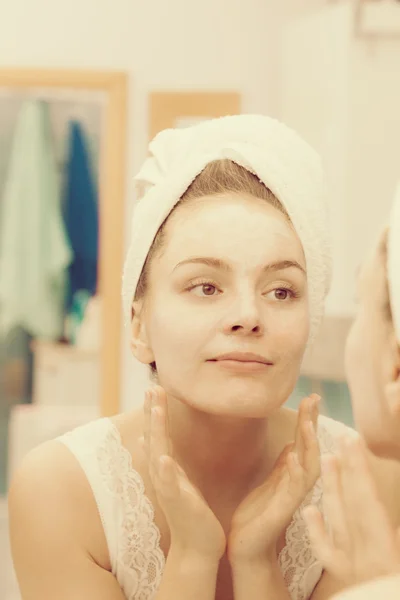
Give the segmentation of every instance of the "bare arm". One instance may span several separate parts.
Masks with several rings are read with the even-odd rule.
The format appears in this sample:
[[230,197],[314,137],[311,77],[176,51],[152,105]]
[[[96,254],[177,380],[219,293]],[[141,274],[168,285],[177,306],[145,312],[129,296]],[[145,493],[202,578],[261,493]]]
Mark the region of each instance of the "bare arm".
[[214,600],[215,596],[217,578],[219,562],[211,562],[200,557],[184,554],[179,551],[175,552],[172,548],[168,555],[160,587],[156,596],[156,600]]
[[[86,600],[91,597],[100,600],[125,600],[125,596],[113,574],[101,565],[96,554],[98,546],[106,544],[96,506],[87,480],[73,455],[60,442],[49,442],[32,451],[26,458],[13,479],[9,495],[10,540],[14,565],[23,600]],[[168,556],[160,587],[155,600],[214,600],[219,561],[206,560],[195,555],[176,551],[172,548]]]
[[67,456],[68,451],[57,442],[50,442],[31,452],[26,458],[13,480],[9,495],[10,538],[13,561],[23,600],[86,600],[91,597],[100,600],[125,600],[125,596],[113,575],[97,564],[84,545],[85,525],[82,521],[85,511],[84,506],[82,512],[77,510],[74,496],[78,496],[75,484],[77,467],[74,463],[75,458]]
[[241,565],[233,568],[233,583],[235,600],[247,600],[250,598],[253,600],[264,600],[268,598],[274,598],[274,600],[290,600],[290,596],[278,564],[272,565],[266,561],[264,563],[256,564]]

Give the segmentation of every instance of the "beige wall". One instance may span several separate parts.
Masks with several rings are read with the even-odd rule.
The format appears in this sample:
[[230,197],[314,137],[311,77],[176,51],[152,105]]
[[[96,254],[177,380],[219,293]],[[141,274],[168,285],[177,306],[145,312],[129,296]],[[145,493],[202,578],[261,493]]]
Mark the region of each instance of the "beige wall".
[[334,280],[327,307],[329,315],[352,315],[355,309],[355,277],[357,269],[367,255],[388,218],[396,182],[400,177],[400,121],[398,110],[400,103],[400,81],[397,68],[400,63],[400,41],[367,41],[354,36],[354,1],[344,1],[327,4],[320,10],[301,17],[285,27],[282,72],[282,89],[281,116],[320,151],[327,169],[331,191],[330,206],[331,210],[334,264]]
[[[268,113],[279,117],[283,116],[283,87],[282,32],[291,23],[299,23],[302,17],[318,19],[319,10],[330,4],[327,0],[257,0],[222,2],[203,0],[195,9],[190,1],[178,0],[144,2],[137,0],[71,0],[31,0],[14,0],[3,7],[0,22],[0,66],[73,67],[126,70],[131,76],[126,209],[126,233],[128,231],[133,200],[132,177],[145,156],[147,136],[147,93],[154,89],[176,89],[238,90],[243,94],[243,111]],[[337,188],[334,218],[337,230],[353,231],[357,224],[356,217],[365,204],[378,196],[379,182],[370,185],[367,178],[360,179],[364,162],[354,172],[353,188],[361,185],[354,206],[349,208],[343,189],[347,186],[348,174],[343,163],[334,159],[341,155],[342,159],[356,147],[344,142],[348,133],[345,100],[348,91],[345,82],[348,75],[346,44],[341,43],[334,28],[329,31],[335,47],[325,46],[331,60],[337,59],[334,70],[337,86],[341,82],[342,115],[333,127],[330,119],[320,142],[329,146],[331,155],[330,169]],[[123,339],[122,406],[128,408],[141,402],[147,379],[147,371],[131,360],[127,335]],[[337,236],[335,249],[339,275],[330,299],[332,313],[346,311],[350,304],[352,272],[347,259],[347,249]],[[297,52],[295,68],[307,70],[307,65],[318,56],[318,48],[304,48],[303,53]],[[359,236],[369,236],[381,208],[376,204],[376,213],[372,213],[368,227]],[[384,165],[381,172],[385,174],[381,193],[387,198],[391,182]],[[323,117],[323,110],[307,112],[308,125]],[[364,107],[355,131],[363,129],[368,108]],[[378,152],[375,148],[366,164],[370,171]],[[319,93],[329,99],[329,90],[320,85]],[[337,102],[327,103],[325,107],[330,115]],[[391,152],[396,149],[396,135],[391,135]],[[375,111],[373,119],[374,127],[379,126],[379,114]],[[379,59],[381,67],[387,63],[383,53]],[[393,152],[390,159],[393,171],[395,156]],[[300,96],[296,96],[297,108],[300,109]],[[358,247],[360,252],[364,250],[364,242]],[[321,73],[325,66],[320,62]]]
[[[264,0],[230,1],[203,0],[197,6],[185,0],[154,0],[147,2],[136,0],[55,0],[51,2],[47,0],[10,0],[2,8],[0,22],[0,66],[93,68],[126,70],[131,75],[126,212],[126,233],[128,229],[133,199],[132,179],[146,153],[147,131],[147,93],[154,89],[174,89],[237,90],[243,94],[243,110],[250,112],[268,112],[269,99],[267,41],[274,26],[269,17],[273,5]],[[123,382],[122,405],[126,408],[141,402],[147,378],[146,371],[130,359],[127,337],[123,341]]]

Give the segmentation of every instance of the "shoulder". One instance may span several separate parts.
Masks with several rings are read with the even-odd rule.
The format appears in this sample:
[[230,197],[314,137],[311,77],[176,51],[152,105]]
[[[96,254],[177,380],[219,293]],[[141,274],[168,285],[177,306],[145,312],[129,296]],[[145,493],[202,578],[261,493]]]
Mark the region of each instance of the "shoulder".
[[60,596],[61,589],[63,598],[78,598],[99,597],[120,599],[124,598],[119,584],[112,574],[107,547],[98,513],[85,478],[72,454],[59,441],[51,441],[41,445],[27,455],[13,477],[9,492],[9,529],[13,563],[22,597],[34,600]]
[[[16,471],[11,482],[8,498],[11,543],[18,544],[20,536],[30,535],[34,544],[40,538],[49,543],[56,536],[72,536],[74,544],[92,555],[96,562],[107,563],[106,547],[103,530],[91,489],[87,479],[79,464],[71,452],[56,439],[42,444],[28,453]],[[25,510],[28,505],[30,510]]]
[[[73,545],[91,556],[95,562],[110,571],[110,559],[103,521],[104,515],[101,510],[102,503],[108,506],[109,501],[103,484],[103,472],[106,467],[113,464],[112,457],[120,453],[120,442],[118,430],[111,419],[97,419],[78,427],[55,439],[44,443],[31,450],[23,459],[12,476],[8,498],[11,543],[17,546],[29,532],[32,545],[36,547],[39,539],[50,546],[67,537]],[[119,415],[115,418],[123,423],[128,420],[126,415]],[[109,527],[113,527],[113,522],[107,523]],[[112,515],[113,505],[110,509]]]
[[17,502],[21,494],[33,497],[39,488],[40,489],[51,494],[58,494],[61,488],[62,492],[67,491],[69,496],[71,491],[82,486],[85,480],[77,462],[70,451],[61,443],[57,440],[53,440],[41,444],[29,452],[24,458],[14,474],[11,482],[11,486],[9,492],[9,500],[12,505],[14,498]]

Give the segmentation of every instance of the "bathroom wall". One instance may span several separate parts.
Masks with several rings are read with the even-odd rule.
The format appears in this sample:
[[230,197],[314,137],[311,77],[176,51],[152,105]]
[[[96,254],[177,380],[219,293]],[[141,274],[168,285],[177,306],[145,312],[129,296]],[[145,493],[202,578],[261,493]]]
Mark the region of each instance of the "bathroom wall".
[[[205,0],[195,8],[183,0],[172,0],[166,3],[161,0],[145,3],[134,0],[119,0],[112,4],[105,0],[71,0],[67,3],[60,0],[50,3],[44,0],[27,3],[22,0],[6,3],[0,22],[0,66],[115,69],[127,71],[130,76],[130,91],[126,201],[126,234],[129,230],[133,202],[132,177],[146,154],[147,130],[147,93],[154,89],[177,90],[181,89],[236,90],[242,94],[244,112],[263,112],[278,117],[284,116],[282,34],[289,23],[295,23],[306,16],[318,18],[319,9],[329,3],[323,0],[283,0],[279,1],[251,0],[245,4],[239,0],[226,4]],[[128,333],[124,332],[123,341],[122,390],[121,407],[125,410],[141,403],[147,381],[147,371],[131,359],[128,342]],[[330,296],[329,307],[332,313],[339,313],[348,301],[348,287],[338,282]],[[339,268],[344,267],[345,284],[351,277],[344,247],[336,245]],[[297,55],[298,69],[307,68],[308,58],[301,39]],[[335,218],[339,224],[347,208],[344,201],[339,201]],[[335,133],[335,143],[341,143],[340,136],[345,134],[345,126]],[[345,66],[343,57],[336,67],[338,75]],[[310,116],[317,118],[317,111],[311,111]],[[340,173],[336,172],[336,181],[340,182]]]

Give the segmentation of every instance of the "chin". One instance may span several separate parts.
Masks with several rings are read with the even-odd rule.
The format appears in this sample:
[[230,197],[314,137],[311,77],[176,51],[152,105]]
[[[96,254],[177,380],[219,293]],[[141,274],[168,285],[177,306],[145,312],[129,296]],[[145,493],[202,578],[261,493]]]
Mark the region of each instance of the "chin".
[[217,416],[233,417],[250,419],[265,418],[278,408],[285,402],[286,398],[281,401],[276,401],[279,396],[275,393],[267,392],[264,387],[258,391],[248,389],[243,391],[239,390],[230,391],[228,385],[222,390],[194,390],[190,395],[186,401],[187,404],[203,412]]
[[167,378],[160,377],[160,383],[169,395],[191,408],[207,414],[224,417],[252,418],[256,419],[265,418],[284,404],[290,395],[295,384],[295,378],[292,385],[288,385],[287,375],[283,385],[281,381],[275,382],[268,381],[264,378],[259,376],[233,376],[221,378],[209,376],[203,377],[191,373],[177,378],[173,381],[171,377]]

